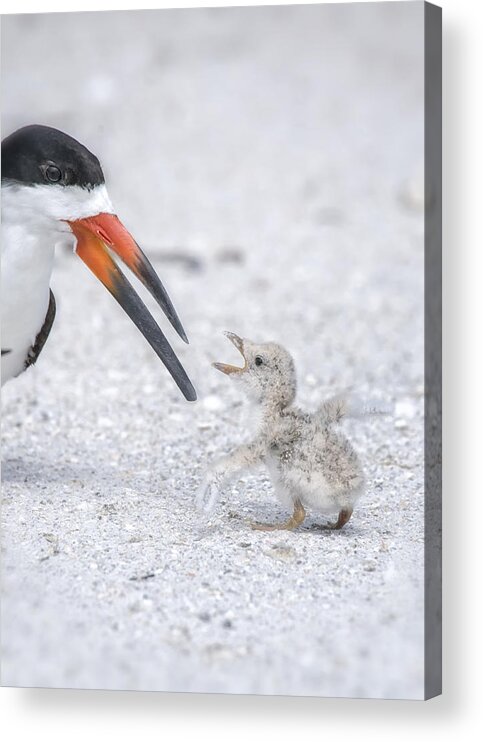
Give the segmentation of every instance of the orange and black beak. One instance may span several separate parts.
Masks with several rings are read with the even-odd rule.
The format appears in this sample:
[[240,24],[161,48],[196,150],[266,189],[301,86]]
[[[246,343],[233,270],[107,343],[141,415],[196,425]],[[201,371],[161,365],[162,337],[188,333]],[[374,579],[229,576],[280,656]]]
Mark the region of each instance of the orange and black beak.
[[143,302],[120,270],[111,256],[110,251],[114,252],[128,267],[150,292],[164,312],[175,329],[184,341],[188,342],[185,332],[169,297],[153,267],[133,238],[115,215],[107,213],[101,213],[97,215],[67,222],[77,239],[76,253],[115,298],[144,336],[170,373],[188,402],[196,400],[196,393],[192,384],[163,333]]

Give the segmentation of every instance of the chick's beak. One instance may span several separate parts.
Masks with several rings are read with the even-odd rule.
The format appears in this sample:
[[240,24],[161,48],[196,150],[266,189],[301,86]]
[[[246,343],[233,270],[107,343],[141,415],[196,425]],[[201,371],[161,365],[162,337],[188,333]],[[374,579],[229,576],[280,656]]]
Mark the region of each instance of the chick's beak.
[[97,215],[67,222],[77,239],[76,253],[115,298],[144,336],[171,374],[173,378],[187,400],[192,401],[196,400],[196,393],[188,377],[164,335],[144,304],[111,257],[110,249],[120,258],[152,294],[182,339],[188,342],[181,323],[165,289],[149,261],[128,231],[114,214],[101,213]]
[[216,362],[212,364],[214,368],[228,375],[243,372],[247,369],[247,361],[244,352],[244,343],[242,338],[231,332],[224,332],[225,336],[229,339],[241,354],[244,360],[244,367],[238,367],[233,365]]

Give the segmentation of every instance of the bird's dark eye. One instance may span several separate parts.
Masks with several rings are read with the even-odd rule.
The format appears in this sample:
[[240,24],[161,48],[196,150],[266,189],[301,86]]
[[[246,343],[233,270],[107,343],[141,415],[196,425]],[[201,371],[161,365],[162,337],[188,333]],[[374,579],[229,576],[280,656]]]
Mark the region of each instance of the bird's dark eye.
[[261,366],[263,363],[264,362],[262,357],[260,356],[256,356],[255,359],[255,365],[257,366]]
[[58,182],[61,180],[62,176],[61,170],[57,166],[53,165],[48,165],[45,170],[45,176],[48,181],[53,182]]

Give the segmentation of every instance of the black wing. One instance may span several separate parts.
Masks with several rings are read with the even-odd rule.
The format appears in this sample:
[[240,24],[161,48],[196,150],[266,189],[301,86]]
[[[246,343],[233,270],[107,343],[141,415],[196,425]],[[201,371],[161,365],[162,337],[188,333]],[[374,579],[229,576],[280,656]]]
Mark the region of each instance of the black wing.
[[43,348],[51,330],[52,325],[54,321],[56,312],[56,304],[53,292],[50,289],[50,297],[49,304],[44,323],[42,327],[37,335],[34,343],[29,350],[27,356],[25,363],[25,369],[34,364],[37,360]]

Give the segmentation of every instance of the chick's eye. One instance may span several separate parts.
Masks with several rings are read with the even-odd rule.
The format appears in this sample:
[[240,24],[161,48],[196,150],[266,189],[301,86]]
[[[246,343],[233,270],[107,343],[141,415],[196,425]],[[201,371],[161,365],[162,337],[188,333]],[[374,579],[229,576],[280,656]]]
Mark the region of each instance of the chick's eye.
[[62,175],[61,170],[57,166],[53,165],[48,165],[45,170],[45,176],[48,181],[53,182],[60,182]]
[[263,360],[261,356],[256,356],[255,359],[255,364],[256,366],[260,366],[263,364]]

